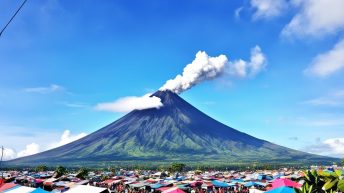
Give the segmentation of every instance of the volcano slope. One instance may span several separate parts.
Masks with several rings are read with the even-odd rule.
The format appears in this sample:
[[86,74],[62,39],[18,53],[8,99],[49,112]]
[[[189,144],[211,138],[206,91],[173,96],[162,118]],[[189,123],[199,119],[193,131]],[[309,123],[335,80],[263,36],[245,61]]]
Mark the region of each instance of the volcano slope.
[[92,163],[94,164],[108,162],[136,162],[140,163],[155,162],[178,162],[246,163],[258,162],[279,163],[303,163],[307,164],[316,163],[331,163],[337,159],[306,153],[277,145],[264,140],[259,139],[229,127],[213,119],[197,109],[176,94],[170,91],[158,91],[152,95],[160,98],[164,106],[158,109],[154,108],[142,110],[134,110],[116,121],[94,132],[83,138],[60,147],[33,155],[12,160],[6,163],[12,165],[27,165],[46,164],[50,165],[59,164],[72,164]]

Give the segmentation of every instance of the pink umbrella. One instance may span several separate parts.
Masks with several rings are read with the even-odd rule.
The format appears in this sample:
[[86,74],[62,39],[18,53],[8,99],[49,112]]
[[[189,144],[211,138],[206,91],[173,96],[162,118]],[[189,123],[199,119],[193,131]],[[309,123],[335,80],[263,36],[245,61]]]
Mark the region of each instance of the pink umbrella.
[[170,188],[166,190],[162,191],[162,193],[185,193],[185,192],[177,187],[174,187]]
[[299,188],[302,186],[296,182],[293,181],[289,179],[275,179],[272,183],[272,188],[270,189],[274,189],[282,186],[286,186],[294,188]]

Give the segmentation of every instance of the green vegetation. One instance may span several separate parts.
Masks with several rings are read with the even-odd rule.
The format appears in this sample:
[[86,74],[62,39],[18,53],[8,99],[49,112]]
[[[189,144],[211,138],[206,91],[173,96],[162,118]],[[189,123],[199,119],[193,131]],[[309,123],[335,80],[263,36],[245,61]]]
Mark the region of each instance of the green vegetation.
[[55,177],[58,178],[66,174],[68,173],[66,172],[68,172],[66,168],[61,166],[57,166],[55,170]]
[[[156,161],[144,162],[135,160],[129,161],[101,161],[67,162],[50,163],[46,163],[48,170],[55,170],[57,165],[63,166],[70,171],[78,171],[82,167],[86,167],[91,170],[106,170],[111,172],[116,173],[121,169],[134,170],[140,169],[145,170],[151,170],[168,171],[172,164],[173,163],[185,163],[185,170],[199,170],[203,171],[210,170],[234,170],[243,171],[247,170],[272,169],[286,168],[303,169],[308,169],[311,164],[307,163],[299,162],[298,163],[286,161],[282,163],[278,162],[245,162],[223,161],[215,159],[211,161],[206,160],[200,161],[185,161],[181,162],[175,161]],[[33,172],[39,164],[31,163],[24,165],[5,165],[4,170],[17,170],[28,169]],[[322,165],[322,164],[315,162],[314,161],[314,165]]]
[[45,165],[38,165],[35,170],[36,172],[40,172],[47,171],[47,166]]
[[89,170],[87,168],[83,167],[81,169],[80,167],[80,171],[79,169],[77,176],[76,174],[76,177],[82,179],[86,179],[87,175],[88,177]]
[[338,170],[331,172],[318,171],[312,170],[314,171],[305,171],[304,174],[305,174],[304,178],[305,182],[302,187],[301,190],[297,189],[295,189],[295,193],[327,193],[340,192],[344,192],[344,179],[342,179],[342,172]]
[[170,172],[182,172],[186,166],[185,164],[181,163],[172,163],[172,164],[169,169]]

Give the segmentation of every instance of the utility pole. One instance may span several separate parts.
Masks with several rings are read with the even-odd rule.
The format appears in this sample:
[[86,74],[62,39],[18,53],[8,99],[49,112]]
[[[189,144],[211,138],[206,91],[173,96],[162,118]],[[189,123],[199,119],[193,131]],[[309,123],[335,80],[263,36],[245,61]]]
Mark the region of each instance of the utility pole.
[[2,163],[4,151],[4,147],[2,145],[1,147],[1,155],[0,164],[1,177],[3,180],[3,171],[1,169],[2,169],[1,165],[2,167]]

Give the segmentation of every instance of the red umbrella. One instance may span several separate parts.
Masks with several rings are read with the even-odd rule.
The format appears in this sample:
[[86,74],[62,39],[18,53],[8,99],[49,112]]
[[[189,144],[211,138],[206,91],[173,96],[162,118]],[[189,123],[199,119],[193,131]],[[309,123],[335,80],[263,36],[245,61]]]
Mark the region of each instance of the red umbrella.
[[19,185],[12,183],[7,183],[3,184],[0,188],[0,192],[7,190],[16,186],[20,186]]

